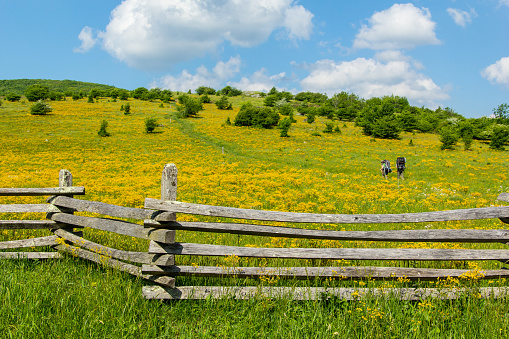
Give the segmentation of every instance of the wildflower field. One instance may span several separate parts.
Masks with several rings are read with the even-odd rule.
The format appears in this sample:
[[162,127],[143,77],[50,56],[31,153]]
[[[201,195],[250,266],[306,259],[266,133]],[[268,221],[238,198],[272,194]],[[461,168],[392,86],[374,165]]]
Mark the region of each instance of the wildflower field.
[[[52,113],[44,116],[30,116],[30,104],[25,102],[4,102],[0,109],[0,187],[54,187],[58,185],[58,171],[64,168],[72,172],[75,186],[86,186],[85,199],[132,207],[143,207],[145,197],[159,198],[161,171],[166,163],[175,163],[178,169],[178,200],[192,203],[280,211],[341,214],[364,213],[406,213],[495,206],[502,204],[495,199],[502,192],[509,192],[508,161],[505,152],[490,150],[486,143],[474,142],[471,150],[441,150],[437,135],[404,133],[400,140],[371,139],[351,122],[334,121],[340,132],[324,133],[326,118],[319,118],[310,125],[299,115],[290,129],[288,138],[281,138],[278,130],[237,127],[225,123],[228,117],[233,121],[242,102],[249,101],[262,105],[262,99],[237,97],[232,99],[234,110],[218,110],[214,104],[204,104],[205,109],[195,118],[177,119],[175,105],[130,99],[131,113],[126,115],[119,109],[126,101],[112,102],[107,97],[88,104],[86,99],[51,102]],[[508,337],[509,307],[506,300],[479,299],[473,294],[454,301],[428,300],[420,302],[404,302],[393,299],[361,299],[351,302],[336,300],[305,302],[259,299],[244,301],[228,299],[197,301],[159,302],[142,299],[141,288],[146,283],[121,273],[73,258],[50,262],[6,261],[0,263],[0,296],[4,303],[0,311],[0,332],[11,338],[29,337],[139,337],[345,337],[350,338],[383,337]],[[475,273],[462,279],[449,279],[433,282],[349,280],[289,282],[266,278],[257,281],[226,279],[223,283],[234,284],[376,287],[413,287],[506,286],[506,280],[479,280]],[[261,247],[365,247],[367,243],[293,239],[184,232],[177,232],[177,241]],[[396,225],[297,225],[301,227],[352,230],[451,228],[499,229],[506,227],[500,220],[490,220]],[[304,265],[342,266],[358,264],[346,261],[296,261],[226,258],[202,258],[182,257],[178,264],[197,265],[277,266]],[[86,229],[84,237],[108,246],[135,251],[147,251],[148,242]],[[421,267],[479,269],[504,267],[500,262],[403,262],[382,264]],[[505,248],[505,244],[386,243],[375,246],[437,248]],[[399,180],[393,172],[386,181],[380,174],[380,160],[389,159],[395,168],[396,157],[406,156],[405,180]],[[0,232],[0,241],[49,235],[49,231],[19,231],[5,230]],[[177,285],[194,284],[198,285],[219,284],[206,278],[177,278]],[[3,197],[1,203],[42,203],[44,198]],[[3,219],[43,219],[44,214],[2,214]],[[144,123],[149,116],[159,122],[154,133],[146,133]],[[108,122],[109,137],[97,136],[103,119]],[[198,217],[181,215],[178,220],[198,220]]]

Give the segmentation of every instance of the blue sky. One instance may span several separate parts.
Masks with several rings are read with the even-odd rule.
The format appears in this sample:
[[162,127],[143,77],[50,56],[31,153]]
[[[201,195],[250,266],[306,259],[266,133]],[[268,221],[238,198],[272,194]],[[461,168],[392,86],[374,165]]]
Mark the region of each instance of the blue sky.
[[293,0],[94,0],[82,1],[0,0],[0,79],[66,79],[107,84],[132,90],[138,87],[157,87],[183,91],[194,90],[201,85],[219,89],[229,84],[243,90],[268,91],[272,87],[293,92],[309,91],[332,94],[344,91],[366,98],[393,94],[407,97],[412,105],[430,107],[449,107],[467,117],[478,117],[491,114],[494,107],[509,101],[509,0],[478,0],[466,1],[428,0],[405,2],[383,1]]

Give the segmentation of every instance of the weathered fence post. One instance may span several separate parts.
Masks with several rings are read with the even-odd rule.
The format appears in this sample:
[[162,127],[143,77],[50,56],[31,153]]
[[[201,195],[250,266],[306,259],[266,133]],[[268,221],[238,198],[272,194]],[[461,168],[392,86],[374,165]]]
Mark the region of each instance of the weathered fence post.
[[[177,193],[177,169],[175,164],[166,164],[162,172],[161,187],[161,200],[170,201],[176,201]],[[148,253],[154,255],[152,262],[153,265],[166,266],[171,266],[175,264],[175,256],[172,254],[164,254],[152,253],[149,249],[161,245],[151,240]],[[175,278],[163,276],[158,277],[153,275],[153,281],[166,284],[164,285],[175,287]],[[165,220],[169,221],[176,221],[176,213],[173,213],[170,217]],[[174,243],[175,235],[175,230],[171,230],[173,239],[172,243]],[[164,228],[164,222],[159,222],[160,227]]]
[[[70,171],[66,169],[61,169],[59,172],[59,187],[72,187],[73,185],[73,177]],[[65,228],[64,230],[75,234],[81,237],[83,236],[83,232],[76,233],[74,232],[74,228],[70,227],[72,228]],[[73,214],[72,210],[67,212],[68,213]],[[71,195],[68,197],[72,198],[75,196]]]

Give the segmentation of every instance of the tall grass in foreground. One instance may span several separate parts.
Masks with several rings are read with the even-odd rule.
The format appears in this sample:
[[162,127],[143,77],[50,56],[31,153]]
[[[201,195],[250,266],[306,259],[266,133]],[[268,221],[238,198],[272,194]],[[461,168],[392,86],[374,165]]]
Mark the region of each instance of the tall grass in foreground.
[[[232,111],[219,111],[214,104],[207,104],[197,119],[176,120],[174,104],[160,107],[159,103],[130,100],[131,114],[126,116],[119,110],[121,103],[104,100],[89,105],[86,100],[55,102],[51,114],[41,117],[29,115],[29,104],[5,102],[0,109],[0,187],[57,187],[59,169],[66,168],[72,172],[75,184],[87,187],[85,199],[141,208],[145,197],[159,198],[161,171],[166,163],[175,163],[179,171],[178,201],[245,208],[314,213],[405,213],[498,205],[496,198],[500,192],[509,192],[507,168],[509,161],[503,152],[490,151],[485,144],[474,142],[472,151],[441,151],[437,135],[404,133],[401,140],[377,140],[373,142],[350,123],[340,123],[342,134],[313,136],[325,127],[325,118],[308,125],[299,116],[288,132],[290,137],[280,139],[278,130],[262,130],[224,125],[226,118],[234,119],[243,98],[235,98]],[[13,338],[28,337],[70,338],[83,337],[335,337],[507,337],[508,308],[506,300],[478,300],[475,291],[477,286],[507,286],[507,281],[447,280],[438,283],[397,281],[314,281],[252,280],[197,278],[177,278],[177,285],[201,285],[214,284],[249,285],[385,287],[473,287],[473,293],[455,301],[401,302],[393,298],[344,302],[337,300],[309,302],[257,299],[245,301],[229,299],[175,302],[143,301],[141,288],[146,282],[73,258],[57,261],[0,261],[0,333]],[[345,247],[374,245],[363,242],[352,243],[178,232],[177,241],[265,247]],[[477,221],[395,225],[291,225],[287,226],[349,230],[444,228],[506,228],[498,219]],[[295,261],[252,259],[178,257],[178,264],[276,266],[304,265],[329,266],[355,265],[360,263],[341,261]],[[127,250],[146,251],[148,242],[86,229],[84,237],[105,245]],[[428,263],[424,262],[382,263],[373,262],[368,264],[471,269],[500,268],[501,263],[475,262]],[[406,180],[398,182],[395,175],[384,181],[379,173],[380,159],[394,160],[399,156],[407,156]],[[504,244],[483,244],[381,243],[380,247],[504,248]],[[47,235],[48,231],[10,231],[0,231],[0,241]],[[147,117],[155,117],[163,125],[151,134],[145,133],[144,122]],[[1,203],[42,203],[44,198],[14,198],[2,198]],[[45,215],[3,214],[3,219],[43,219]],[[102,138],[97,135],[97,127],[106,119],[111,137]],[[202,220],[192,216],[179,216],[179,220]]]
[[225,299],[196,301],[175,301],[163,302],[143,299],[140,292],[143,283],[127,275],[73,258],[45,262],[11,261],[0,261],[0,297],[3,303],[0,309],[0,332],[3,338],[183,338],[217,337],[251,338],[255,337],[292,338],[402,338],[428,338],[459,337],[506,338],[509,334],[509,303],[505,300],[479,300],[472,294],[455,301],[429,300],[418,302],[402,302],[394,298],[380,299],[365,299],[349,302],[338,300],[299,302],[286,299],[272,300],[261,298],[246,300]]

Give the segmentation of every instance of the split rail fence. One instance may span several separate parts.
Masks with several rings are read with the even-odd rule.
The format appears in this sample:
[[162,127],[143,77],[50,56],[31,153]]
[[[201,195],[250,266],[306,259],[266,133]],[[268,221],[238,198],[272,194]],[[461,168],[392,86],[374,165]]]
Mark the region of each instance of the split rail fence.
[[[85,188],[72,186],[72,175],[66,170],[60,170],[59,188],[0,188],[0,196],[27,196],[48,195],[47,204],[14,204],[0,205],[0,213],[17,213],[46,212],[46,220],[0,220],[0,229],[50,229],[54,235],[37,238],[0,242],[0,250],[50,246],[56,251],[49,252],[0,252],[0,258],[50,259],[62,257],[63,252],[122,270],[157,284],[143,287],[143,295],[149,299],[201,299],[209,297],[233,297],[239,299],[261,296],[272,298],[285,297],[302,300],[318,299],[333,297],[351,300],[361,295],[382,296],[392,295],[404,300],[418,300],[429,297],[455,299],[470,291],[464,288],[353,288],[249,286],[175,286],[175,276],[217,277],[219,281],[224,277],[243,278],[276,277],[283,279],[390,279],[433,280],[450,277],[459,277],[469,274],[471,270],[375,266],[311,267],[241,267],[178,265],[178,256],[201,256],[261,258],[346,260],[378,262],[403,261],[509,261],[509,250],[499,249],[367,248],[261,248],[175,242],[176,231],[225,233],[240,235],[348,241],[387,242],[495,243],[509,243],[509,230],[451,229],[390,230],[384,231],[338,231],[228,222],[177,221],[177,213],[245,221],[326,224],[426,223],[445,221],[472,220],[497,218],[509,224],[509,206],[416,213],[394,214],[320,214],[267,211],[195,204],[177,201],[177,167],[169,163],[163,170],[160,199],[146,198],[144,208],[132,208],[73,198],[85,194]],[[110,248],[85,239],[79,230],[85,227],[141,238],[150,241],[148,252],[136,252]],[[509,287],[477,288],[482,297],[509,297]],[[509,269],[492,269],[478,272],[482,278],[491,279],[509,277]],[[88,217],[75,215],[74,212],[89,212],[109,217]],[[114,218],[144,220],[142,225]],[[509,202],[509,194],[503,192],[497,199]]]

